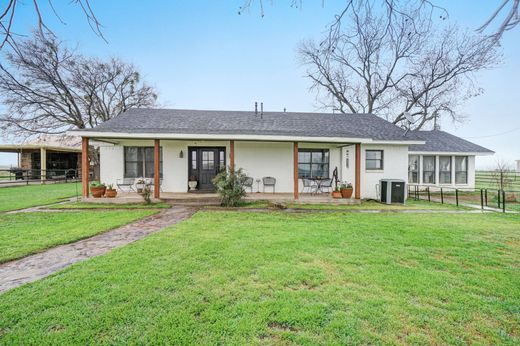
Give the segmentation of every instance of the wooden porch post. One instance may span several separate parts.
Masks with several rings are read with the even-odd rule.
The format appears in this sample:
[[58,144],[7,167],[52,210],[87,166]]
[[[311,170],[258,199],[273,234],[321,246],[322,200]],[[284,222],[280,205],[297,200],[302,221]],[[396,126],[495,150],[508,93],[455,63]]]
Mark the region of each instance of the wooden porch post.
[[293,187],[294,199],[299,199],[299,195],[298,174],[298,142],[294,142],[293,145]]
[[89,143],[89,139],[83,136],[82,141],[82,155],[81,159],[82,165],[81,170],[82,170],[81,174],[82,180],[82,196],[85,198],[89,197],[89,160],[88,153]]
[[234,149],[235,145],[234,140],[230,140],[230,160],[229,167],[230,165],[230,170],[233,171],[235,170],[235,154]]
[[360,199],[361,197],[360,185],[361,163],[361,146],[358,142],[355,146],[355,157],[356,155],[355,162],[355,199]]
[[160,198],[160,140],[155,138],[154,143],[154,198]]
[[46,149],[45,147],[41,147],[40,150],[40,177],[42,185],[45,181],[47,177],[47,163],[46,159],[47,157],[46,153]]

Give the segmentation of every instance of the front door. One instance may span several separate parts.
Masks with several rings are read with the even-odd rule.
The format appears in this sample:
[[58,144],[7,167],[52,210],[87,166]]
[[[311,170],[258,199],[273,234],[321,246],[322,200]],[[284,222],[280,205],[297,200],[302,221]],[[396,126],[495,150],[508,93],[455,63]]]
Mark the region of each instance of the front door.
[[226,168],[225,157],[225,148],[215,147],[202,148],[198,147],[189,148],[189,157],[190,161],[189,166],[189,175],[190,179],[194,178],[198,181],[197,188],[198,191],[214,191],[215,188],[212,182],[213,178],[222,170]]

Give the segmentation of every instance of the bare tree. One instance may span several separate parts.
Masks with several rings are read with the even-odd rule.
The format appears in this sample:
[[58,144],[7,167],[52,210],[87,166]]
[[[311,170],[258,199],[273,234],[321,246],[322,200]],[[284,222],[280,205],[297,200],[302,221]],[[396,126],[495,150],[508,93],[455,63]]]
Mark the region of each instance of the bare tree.
[[6,106],[5,113],[0,116],[0,129],[13,136],[21,135],[26,137],[42,133],[58,134],[71,129],[91,128],[113,117],[130,108],[152,106],[155,102],[157,97],[154,89],[141,81],[140,75],[134,66],[113,58],[107,61],[83,56],[70,49],[52,35],[44,35],[37,30],[33,37],[17,44],[16,51],[6,52],[6,59],[10,67],[0,64],[0,96],[2,103]]
[[[519,12],[520,4],[520,0],[502,0],[501,4],[486,21],[483,25],[478,28],[476,32],[483,33],[494,23],[500,20],[500,15],[505,14],[497,29],[488,35],[491,38],[496,42],[500,40],[505,32],[514,28],[520,23],[520,16]],[[345,0],[345,4],[342,10],[335,16],[334,20],[330,26],[330,31],[329,36],[336,37],[340,30],[343,18],[347,15],[355,4],[356,0]],[[435,1],[425,0],[417,0],[415,3],[416,8],[429,10],[432,17],[435,13],[442,21],[448,17],[448,11],[444,8],[436,5]],[[389,16],[400,12],[400,4],[408,0],[384,0],[383,3]],[[260,8],[260,14],[263,18],[265,14],[264,7],[264,0],[244,0],[242,4],[239,8],[239,15],[251,8],[254,3],[258,3]],[[291,7],[300,8],[303,6],[303,0],[286,0]],[[372,0],[363,0],[368,4]],[[326,0],[322,0],[322,6]],[[468,10],[472,9],[468,5]],[[271,0],[269,2],[274,2]]]
[[430,15],[421,8],[401,9],[388,15],[384,12],[374,10],[371,4],[360,0],[357,5],[352,7],[347,24],[334,37],[329,34],[318,44],[311,41],[302,43],[298,52],[302,62],[308,67],[307,76],[313,83],[312,88],[316,90],[320,101],[324,107],[330,107],[341,112],[374,113],[398,124],[404,121],[404,114],[407,112],[417,117],[413,128],[419,129],[444,117],[460,120],[455,110],[460,101],[480,93],[473,85],[474,73],[494,66],[500,59],[491,41],[474,34],[460,31],[454,26],[439,30],[430,21]]
[[[13,26],[15,23],[15,16],[18,7],[25,5],[24,1],[16,0],[8,0],[1,3],[0,8],[0,50],[4,47],[5,44],[14,45],[20,39],[20,35],[13,32]],[[70,0],[69,3],[80,8],[93,32],[98,36],[104,39],[101,29],[101,24],[97,18],[93,10],[89,0]],[[42,12],[41,5],[43,1],[36,0],[32,0],[28,6],[32,6],[37,18],[37,27],[41,34],[52,34],[52,30],[47,26],[44,18],[46,14]],[[54,0],[47,0],[46,2],[52,13],[61,23],[66,24],[60,16],[54,5]]]

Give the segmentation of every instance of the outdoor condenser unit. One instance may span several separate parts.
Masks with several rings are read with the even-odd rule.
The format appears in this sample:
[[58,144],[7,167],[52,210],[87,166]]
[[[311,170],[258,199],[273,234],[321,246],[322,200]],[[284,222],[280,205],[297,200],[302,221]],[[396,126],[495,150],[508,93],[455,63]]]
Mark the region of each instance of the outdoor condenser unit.
[[381,202],[386,204],[397,203],[405,203],[405,191],[406,184],[404,180],[390,179],[380,179],[381,195]]

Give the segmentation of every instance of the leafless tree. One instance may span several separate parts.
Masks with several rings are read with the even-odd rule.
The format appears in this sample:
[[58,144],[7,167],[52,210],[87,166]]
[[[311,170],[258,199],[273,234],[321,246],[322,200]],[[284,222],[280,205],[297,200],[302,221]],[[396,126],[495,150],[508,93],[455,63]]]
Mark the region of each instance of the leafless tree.
[[329,34],[318,44],[310,41],[300,44],[299,55],[303,64],[309,67],[307,75],[313,83],[312,88],[316,90],[322,105],[342,112],[365,113],[374,113],[398,124],[403,123],[406,111],[417,118],[413,128],[419,129],[444,117],[461,120],[455,111],[457,105],[465,99],[481,92],[473,84],[474,73],[494,66],[500,60],[495,47],[490,40],[469,32],[462,32],[455,27],[450,27],[440,30],[430,21],[429,13],[418,7],[403,8],[389,15],[375,9],[365,1],[359,1],[350,11],[348,22],[333,39]]
[[[502,0],[502,2],[492,15],[488,18],[484,24],[477,29],[478,33],[483,33],[495,23],[500,21],[500,15],[505,14],[497,29],[487,35],[496,42],[500,40],[505,32],[514,28],[520,23],[520,16],[519,12],[520,4],[520,0]],[[342,19],[348,14],[357,1],[353,0],[345,0],[345,4],[340,12],[335,16],[334,20],[330,26],[330,36],[335,37],[341,30]],[[442,21],[448,17],[448,11],[444,8],[436,5],[434,0],[417,0],[415,3],[416,8],[429,10],[431,15],[437,15]],[[384,0],[383,3],[389,16],[400,12],[400,5],[408,0]],[[254,3],[258,3],[260,8],[260,14],[263,18],[265,14],[264,7],[264,0],[244,0],[239,9],[240,14],[250,9]],[[303,4],[303,0],[286,0],[291,7],[301,8]],[[468,1],[468,10],[471,10],[470,3]],[[368,4],[372,0],[363,0]],[[326,0],[322,0],[322,6]],[[272,4],[273,0],[268,1]]]
[[[32,6],[37,18],[36,26],[42,35],[47,34],[52,34],[52,30],[47,26],[44,18],[47,14],[42,12],[41,5],[43,1],[39,0],[29,0],[30,4],[26,4],[22,1],[18,0],[5,0],[0,6],[0,49],[2,49],[6,44],[13,45],[20,39],[20,35],[13,32],[13,26],[15,23],[15,15],[19,7],[25,5]],[[101,29],[101,25],[93,10],[89,0],[71,0],[67,2],[80,8],[93,32],[98,36],[104,39]],[[46,2],[52,13],[61,23],[65,24],[64,20],[60,16],[54,5],[54,0],[47,0]]]
[[495,168],[491,174],[492,179],[495,183],[499,190],[504,190],[512,188],[512,184],[516,181],[516,175],[514,171],[513,166],[510,162],[501,159],[497,159]]
[[43,35],[37,30],[33,37],[18,43],[14,53],[11,49],[5,53],[8,66],[0,64],[0,98],[5,108],[5,113],[0,116],[0,129],[13,136],[30,136],[42,133],[57,134],[72,129],[91,128],[113,117],[130,108],[152,106],[156,100],[156,93],[153,88],[142,82],[138,71],[132,65],[115,58],[105,61],[84,56],[69,48],[52,35]]

